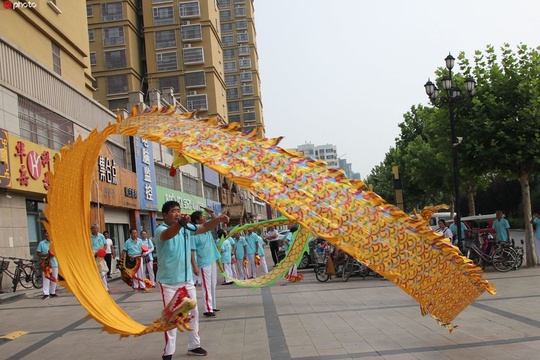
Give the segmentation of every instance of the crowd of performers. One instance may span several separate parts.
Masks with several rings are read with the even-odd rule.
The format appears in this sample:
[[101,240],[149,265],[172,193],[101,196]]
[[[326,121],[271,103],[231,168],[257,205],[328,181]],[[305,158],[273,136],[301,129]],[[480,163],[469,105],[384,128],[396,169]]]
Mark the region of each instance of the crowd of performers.
[[[217,216],[209,207],[204,209],[209,218],[201,211],[195,211],[191,215],[181,214],[179,202],[169,201],[162,206],[163,222],[156,228],[154,240],[149,238],[146,230],[130,229],[130,238],[125,241],[117,266],[120,270],[122,280],[135,291],[144,293],[158,285],[165,309],[179,291],[186,291],[190,299],[196,299],[196,284],[201,286],[204,308],[203,317],[215,317],[218,310],[216,302],[216,287],[218,280],[218,270],[225,274],[222,285],[233,284],[235,279],[243,280],[255,278],[269,272],[265,257],[264,244],[270,245],[274,266],[278,265],[278,252],[280,242],[287,254],[291,247],[297,227],[292,225],[282,240],[274,227],[269,226],[269,231],[264,235],[264,239],[252,230],[228,236],[225,230],[218,230],[216,240],[211,233],[221,224],[226,225],[230,219],[225,215]],[[91,224],[91,243],[98,270],[105,289],[109,291],[107,280],[111,278],[112,258],[116,258],[113,243],[107,231],[100,234],[98,224]],[[42,259],[42,268],[46,269],[43,280],[43,299],[56,296],[56,280],[58,276],[58,262],[50,250],[51,241],[46,231],[45,238],[38,246],[38,254]],[[192,331],[188,332],[188,354],[203,356],[208,352],[202,348],[198,329],[200,317],[196,306],[190,313]],[[163,360],[171,360],[176,348],[176,328],[166,332]],[[302,278],[294,265],[285,276],[289,281],[297,281]],[[153,266],[153,252],[155,248],[159,257],[159,269],[155,278]]]

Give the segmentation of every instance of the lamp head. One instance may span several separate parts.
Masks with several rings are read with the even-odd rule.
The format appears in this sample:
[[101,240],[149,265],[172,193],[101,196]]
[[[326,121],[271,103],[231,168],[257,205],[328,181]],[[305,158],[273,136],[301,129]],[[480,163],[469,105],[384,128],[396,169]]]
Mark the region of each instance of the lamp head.
[[448,70],[452,70],[452,69],[454,66],[455,59],[449,52],[449,54],[445,59],[446,66]]

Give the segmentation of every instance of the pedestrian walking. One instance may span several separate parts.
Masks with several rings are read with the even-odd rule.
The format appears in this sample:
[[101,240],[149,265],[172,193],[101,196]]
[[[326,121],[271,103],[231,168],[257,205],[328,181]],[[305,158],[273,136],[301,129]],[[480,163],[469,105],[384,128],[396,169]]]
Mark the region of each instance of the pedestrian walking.
[[147,246],[147,251],[143,251],[142,258],[144,266],[142,264],[143,270],[143,280],[145,277],[145,272],[148,274],[148,278],[150,282],[152,287],[156,286],[155,282],[155,278],[153,266],[153,257],[154,245],[152,241],[148,236],[147,231],[143,229],[141,232],[141,236],[142,246]]
[[42,271],[42,300],[46,299],[50,297],[55,297],[59,296],[56,294],[58,274],[58,262],[55,256],[50,250],[51,240],[50,240],[48,231],[45,230],[44,237],[46,238],[38,244],[37,251],[37,255],[42,259],[40,264]]
[[105,247],[106,252],[105,259],[108,269],[107,275],[107,279],[111,279],[112,263],[112,258],[116,258],[116,256],[113,242],[109,235],[109,231],[105,231],[104,230],[103,235],[105,237],[106,243],[106,249]]
[[266,239],[268,242],[273,262],[274,262],[274,267],[277,266],[278,262],[279,262],[278,258],[279,250],[279,234],[275,228],[275,227],[270,225],[269,230],[266,234]]
[[106,274],[107,274],[107,270],[103,271],[103,264],[106,266],[105,260],[98,256],[98,251],[102,248],[106,255],[106,240],[103,234],[99,233],[98,225],[94,223],[91,226],[91,238],[92,248],[100,276],[106,290],[109,291],[108,286]]

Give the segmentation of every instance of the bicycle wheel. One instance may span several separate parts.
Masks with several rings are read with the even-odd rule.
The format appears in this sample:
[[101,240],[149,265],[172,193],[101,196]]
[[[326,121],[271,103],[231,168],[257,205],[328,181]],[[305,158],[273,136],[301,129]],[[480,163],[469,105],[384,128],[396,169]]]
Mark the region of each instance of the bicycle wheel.
[[345,282],[350,278],[353,265],[353,262],[349,256],[346,261],[343,267],[342,274],[342,281]]
[[42,272],[40,268],[35,268],[32,272],[32,283],[35,288],[42,288]]
[[14,274],[12,281],[13,288],[13,292],[16,292],[17,287],[19,283],[20,272],[21,272],[19,268],[16,268]]
[[503,247],[496,250],[493,254],[491,260],[493,265],[496,270],[502,272],[506,272],[512,270],[515,266],[517,262],[516,259],[517,255],[513,249],[505,247]]
[[327,270],[326,265],[322,265],[324,266],[318,266],[317,270],[316,275],[317,280],[321,282],[327,282],[330,276],[327,273],[326,275]]
[[517,253],[517,255],[515,267],[516,270],[520,268],[522,266],[523,262],[524,259],[523,254],[515,252]]
[[28,274],[27,271],[28,268],[27,268],[20,270],[19,281],[19,282],[23,288],[28,289],[32,288],[33,287],[31,274]]
[[467,258],[471,259],[475,264],[483,270],[485,269],[486,265],[486,261],[484,261],[482,257],[478,254],[470,249],[467,252]]
[[359,261],[358,266],[359,266],[358,271],[358,275],[362,277],[365,277],[369,275],[371,271],[371,270],[368,266],[363,263],[360,263]]

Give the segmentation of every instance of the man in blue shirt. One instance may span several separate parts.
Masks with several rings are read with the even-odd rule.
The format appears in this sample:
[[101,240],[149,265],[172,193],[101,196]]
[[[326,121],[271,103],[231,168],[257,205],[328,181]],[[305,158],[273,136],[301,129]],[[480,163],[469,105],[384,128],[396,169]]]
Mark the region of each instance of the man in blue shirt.
[[[259,238],[259,236],[251,230],[247,230],[246,243],[247,241],[247,252],[248,266],[251,272],[251,278],[257,278],[257,265],[255,261],[255,256],[257,253],[258,247],[257,243]],[[249,276],[246,272],[246,276],[249,277]]]
[[42,283],[42,300],[46,299],[50,297],[57,297],[56,291],[57,287],[58,271],[58,262],[55,256],[49,251],[51,242],[50,243],[49,234],[46,230],[44,234],[45,239],[41,241],[38,245],[37,250],[37,255],[43,259],[48,258],[49,265],[52,269],[51,278],[47,277],[43,272]]
[[126,255],[132,258],[137,258],[138,266],[136,271],[132,277],[132,286],[134,291],[140,291],[146,294],[146,285],[144,281],[144,265],[142,262],[142,248],[143,244],[142,240],[138,236],[138,229],[130,229],[130,238],[125,241],[122,252],[120,261],[123,262]]
[[496,240],[499,241],[504,242],[508,242],[510,238],[510,231],[509,233],[510,226],[509,222],[503,217],[503,214],[501,210],[497,210],[499,211],[496,211],[496,217],[497,219],[493,222],[492,229],[496,231]]
[[152,287],[156,287],[153,265],[153,257],[152,253],[154,249],[154,246],[152,240],[148,238],[147,231],[143,229],[141,232],[141,237],[142,245],[147,247],[149,249],[143,253],[143,261],[145,266],[141,265],[143,268],[143,274],[145,273],[144,269],[145,267],[147,274],[148,272],[148,277],[152,285]]
[[[228,224],[229,218],[225,215],[221,215],[203,224],[197,225],[191,223],[190,215],[182,215],[179,203],[175,201],[166,201],[162,207],[163,222],[155,231],[155,243],[159,260],[157,279],[161,289],[164,306],[165,308],[179,288],[185,287],[191,299],[196,299],[196,291],[193,280],[193,274],[199,274],[195,257],[195,246],[192,235],[202,234],[215,228],[222,222]],[[196,306],[191,312],[192,319],[189,325],[194,329],[186,334],[189,338],[188,347],[188,355],[206,356],[208,352],[201,347],[199,333],[199,321],[198,310]],[[177,329],[166,331],[164,352],[162,358],[164,360],[171,360],[175,351]]]
[[532,215],[531,224],[533,224],[535,228],[534,237],[535,235],[535,245],[537,256],[537,263],[540,262],[540,217],[539,213],[535,211]]
[[[458,245],[457,226],[457,215],[455,215],[453,219],[454,221],[449,227],[449,228],[452,232],[453,236],[452,243],[454,245]],[[461,221],[461,240],[465,239],[465,232],[467,229],[467,227],[465,223]]]
[[[98,250],[101,249],[106,249],[107,246],[105,237],[100,233],[98,231],[98,225],[96,224],[92,224],[91,227],[91,235],[92,249],[97,262],[97,259],[98,261],[97,254]],[[101,278],[104,285],[107,291],[109,290],[108,287],[106,276],[106,271],[104,275],[100,273]]]
[[[217,281],[217,267],[216,262],[220,255],[217,248],[211,233],[208,232],[192,236],[194,243],[194,248],[196,255],[196,264],[199,269],[199,278],[202,288],[202,294],[204,305],[204,311],[203,315],[206,317],[215,317],[214,311],[218,311],[215,294]],[[205,224],[206,220],[201,211],[196,211],[191,214],[191,221],[197,225]],[[205,209],[214,219],[216,216],[210,208]]]

